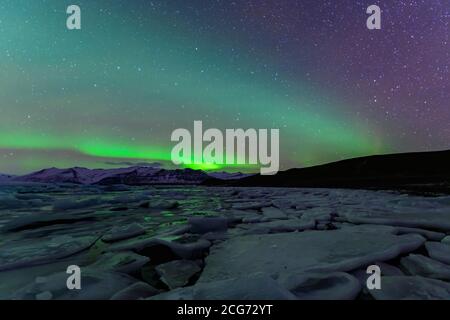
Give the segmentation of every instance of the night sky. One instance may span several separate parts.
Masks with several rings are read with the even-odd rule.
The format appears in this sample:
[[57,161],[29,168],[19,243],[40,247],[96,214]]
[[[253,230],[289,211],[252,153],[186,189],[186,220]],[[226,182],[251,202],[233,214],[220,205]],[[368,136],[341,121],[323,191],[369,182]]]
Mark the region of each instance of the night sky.
[[[270,0],[224,1],[202,0],[0,0],[0,173],[24,173],[48,167],[115,167],[134,162],[169,163],[173,144],[170,140],[171,131],[178,128],[192,129],[194,120],[202,120],[204,128],[280,128],[280,160],[282,169],[306,166],[358,156],[385,153],[450,149],[450,107],[449,42],[450,0],[385,1],[365,0]],[[82,12],[82,30],[72,31],[66,29],[66,7],[71,4],[80,5]],[[381,30],[368,30],[366,8],[376,3],[383,9]],[[195,168],[212,169],[209,165],[196,165]]]

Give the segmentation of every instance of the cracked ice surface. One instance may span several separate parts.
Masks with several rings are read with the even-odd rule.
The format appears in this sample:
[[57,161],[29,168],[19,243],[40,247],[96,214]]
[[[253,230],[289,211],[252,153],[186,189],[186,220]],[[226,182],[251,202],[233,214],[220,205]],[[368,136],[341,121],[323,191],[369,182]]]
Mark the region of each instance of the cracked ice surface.
[[[231,298],[236,299],[401,299],[405,298],[450,299],[449,281],[450,255],[448,240],[450,229],[450,196],[423,197],[391,192],[329,189],[237,188],[212,188],[189,186],[88,186],[45,184],[0,185],[0,298],[39,299],[110,299],[154,298],[159,299]],[[79,265],[88,275],[86,285],[88,289],[84,294],[68,293],[65,288],[66,267],[72,264]],[[377,292],[367,291],[362,280],[367,265],[378,263],[382,270],[382,289]]]

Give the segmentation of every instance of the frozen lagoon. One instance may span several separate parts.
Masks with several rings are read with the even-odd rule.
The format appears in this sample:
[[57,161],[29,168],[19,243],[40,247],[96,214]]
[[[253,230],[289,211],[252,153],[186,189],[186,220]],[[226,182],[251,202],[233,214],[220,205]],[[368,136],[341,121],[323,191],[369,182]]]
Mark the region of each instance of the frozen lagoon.
[[[0,185],[0,298],[5,299],[389,299],[450,299],[450,240],[450,196],[425,197],[382,191],[323,189],[237,188],[185,186],[94,186],[39,184]],[[367,265],[378,264],[382,271],[382,290],[368,290],[365,286]],[[66,268],[70,265],[79,265],[82,271],[82,291],[68,290]]]

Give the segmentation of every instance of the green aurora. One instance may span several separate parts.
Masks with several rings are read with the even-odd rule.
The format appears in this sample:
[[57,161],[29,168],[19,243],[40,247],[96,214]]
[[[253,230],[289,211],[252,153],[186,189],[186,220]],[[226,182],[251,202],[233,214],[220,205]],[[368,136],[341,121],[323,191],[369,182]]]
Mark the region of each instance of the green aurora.
[[[69,31],[64,28],[65,20],[64,6],[58,1],[45,1],[46,5],[38,5],[38,1],[14,1],[2,5],[7,14],[1,18],[0,45],[1,72],[0,77],[0,151],[0,171],[20,173],[52,166],[60,167],[73,166],[102,167],[106,160],[159,162],[169,164],[171,148],[170,133],[177,128],[192,128],[193,120],[202,120],[206,126],[221,128],[280,128],[280,159],[282,168],[310,165],[350,157],[384,152],[390,149],[375,129],[359,119],[354,111],[358,106],[347,107],[345,101],[301,79],[277,71],[277,63],[268,52],[252,52],[243,39],[195,32],[196,25],[177,15],[165,16],[158,10],[138,15],[132,10],[121,11],[117,4],[103,10],[100,2],[80,1],[83,11],[83,27],[81,31]],[[251,166],[247,168],[198,163],[190,166],[197,169],[253,170]],[[244,53],[237,58],[229,53],[237,50]]]

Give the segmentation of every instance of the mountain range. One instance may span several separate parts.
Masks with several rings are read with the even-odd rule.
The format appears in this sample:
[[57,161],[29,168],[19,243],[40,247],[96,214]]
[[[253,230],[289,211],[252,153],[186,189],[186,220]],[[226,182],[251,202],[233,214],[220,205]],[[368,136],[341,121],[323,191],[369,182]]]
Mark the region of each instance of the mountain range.
[[161,184],[200,184],[209,179],[213,178],[219,180],[223,180],[237,179],[249,176],[241,173],[234,173],[218,172],[209,174],[200,170],[184,169],[180,169],[170,170],[159,168],[144,166],[133,166],[128,168],[106,169],[92,169],[77,167],[64,169],[54,168],[45,169],[25,175],[20,176],[0,175],[0,181],[21,182],[50,183],[61,183],[109,185],[117,184],[136,185]]
[[26,182],[92,184],[105,185],[119,184],[134,185],[163,184],[186,184],[212,186],[261,187],[308,187],[331,188],[380,189],[404,189],[420,192],[439,192],[450,193],[450,150],[445,151],[406,153],[370,156],[351,159],[305,168],[298,168],[280,172],[272,176],[253,174],[218,172],[205,172],[200,170],[184,169],[169,170],[158,167],[140,166],[112,169],[90,169],[77,167],[64,169],[52,168],[45,169],[22,176],[15,176],[0,174],[0,182]]

